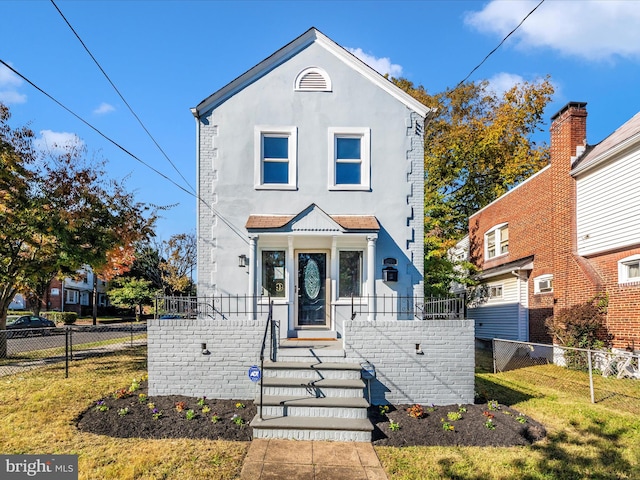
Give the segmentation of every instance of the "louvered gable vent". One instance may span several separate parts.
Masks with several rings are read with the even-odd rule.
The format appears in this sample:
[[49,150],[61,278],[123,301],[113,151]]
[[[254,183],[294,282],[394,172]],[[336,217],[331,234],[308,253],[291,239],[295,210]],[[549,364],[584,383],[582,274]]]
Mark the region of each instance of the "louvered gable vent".
[[295,89],[299,91],[331,91],[331,82],[326,72],[318,68],[312,67],[313,68],[308,68],[299,73],[296,79]]

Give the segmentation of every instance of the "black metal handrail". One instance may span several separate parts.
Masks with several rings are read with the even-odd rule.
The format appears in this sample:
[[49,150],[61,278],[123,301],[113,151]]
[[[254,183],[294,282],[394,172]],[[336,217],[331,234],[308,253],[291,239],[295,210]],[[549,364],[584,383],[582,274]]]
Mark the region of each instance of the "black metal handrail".
[[273,327],[273,301],[269,298],[269,310],[265,326],[265,331],[263,336],[260,354],[260,390],[259,413],[260,420],[263,420],[263,413],[262,409],[263,405],[263,391],[264,369],[264,354],[266,346],[266,341],[268,332],[271,332],[271,353],[270,357],[271,361],[275,361],[275,351],[273,347],[274,332]]

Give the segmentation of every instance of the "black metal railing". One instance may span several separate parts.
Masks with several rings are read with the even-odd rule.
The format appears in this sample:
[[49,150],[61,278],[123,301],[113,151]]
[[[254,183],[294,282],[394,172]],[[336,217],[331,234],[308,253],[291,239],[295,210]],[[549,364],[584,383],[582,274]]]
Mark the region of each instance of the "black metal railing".
[[268,333],[270,332],[270,361],[276,361],[276,346],[275,323],[273,319],[273,301],[269,300],[269,309],[267,319],[265,325],[265,329],[262,341],[260,353],[260,389],[259,412],[259,416],[260,420],[263,420],[263,391],[264,369],[264,359]]
[[364,316],[375,313],[376,318],[381,319],[387,317],[410,319],[416,318],[422,320],[451,319],[463,319],[465,315],[465,305],[463,297],[453,297],[449,298],[429,297],[425,298],[409,296],[387,295],[378,295],[374,296],[351,297],[351,320],[359,316]]
[[[464,297],[454,297],[446,298],[430,297],[424,298],[420,297],[393,295],[376,295],[374,296],[352,296],[349,303],[338,301],[334,303],[336,311],[342,311],[345,317],[349,316],[352,320],[359,316],[369,316],[373,313],[376,319],[413,319],[426,320],[449,319],[463,319],[465,315],[465,306]],[[179,297],[157,297],[155,303],[155,318],[199,318],[228,319],[242,317],[265,318],[273,306],[270,297],[243,295],[215,295],[217,296]],[[283,304],[278,304],[275,308],[288,308]]]

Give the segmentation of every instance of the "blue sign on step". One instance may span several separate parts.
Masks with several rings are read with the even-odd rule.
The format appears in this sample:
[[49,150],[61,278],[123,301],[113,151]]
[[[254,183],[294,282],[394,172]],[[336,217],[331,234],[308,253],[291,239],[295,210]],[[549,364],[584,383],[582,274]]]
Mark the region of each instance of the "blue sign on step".
[[261,371],[259,367],[255,365],[249,367],[248,372],[249,379],[253,382],[258,382],[261,378]]

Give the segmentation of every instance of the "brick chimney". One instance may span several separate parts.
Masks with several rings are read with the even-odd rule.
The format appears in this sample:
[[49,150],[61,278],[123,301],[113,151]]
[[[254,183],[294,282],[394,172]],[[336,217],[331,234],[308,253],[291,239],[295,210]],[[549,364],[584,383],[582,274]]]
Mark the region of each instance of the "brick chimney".
[[587,118],[586,102],[568,102],[561,110],[551,117],[552,123],[550,129],[550,148],[551,164],[565,171],[569,171],[571,167],[571,159],[577,155],[577,147],[586,147],[586,116]]
[[583,278],[583,274],[576,262],[574,254],[576,250],[576,187],[574,178],[570,174],[571,166],[577,154],[578,147],[586,147],[586,122],[587,114],[585,102],[570,102],[552,117],[552,124],[550,130],[550,146],[552,189],[552,194],[550,200],[553,204],[553,216],[552,223],[553,227],[554,275],[554,312],[575,303],[571,297],[570,282]]

